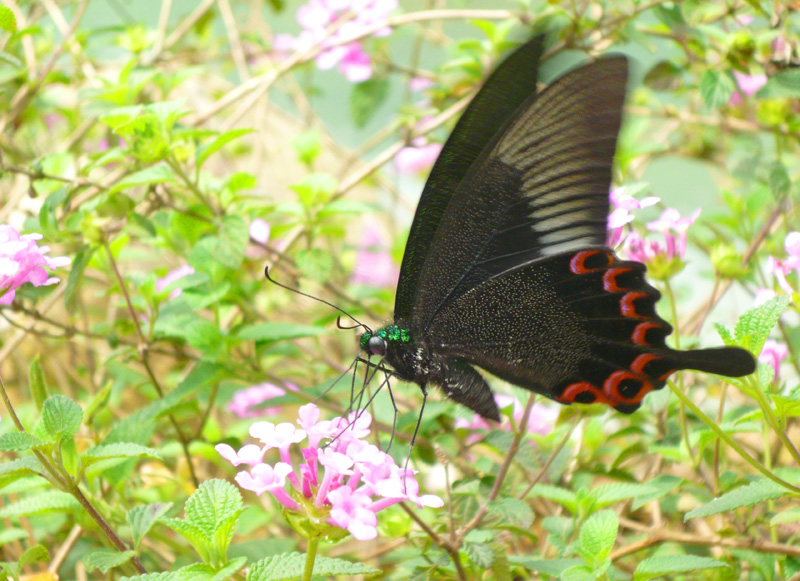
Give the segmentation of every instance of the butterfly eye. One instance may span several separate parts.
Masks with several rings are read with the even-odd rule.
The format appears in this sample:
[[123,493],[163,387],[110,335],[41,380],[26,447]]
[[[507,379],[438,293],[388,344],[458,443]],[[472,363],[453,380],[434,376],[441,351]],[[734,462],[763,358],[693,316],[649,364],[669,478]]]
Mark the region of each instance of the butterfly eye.
[[370,354],[380,356],[385,356],[387,351],[387,344],[385,340],[377,335],[373,335],[368,342],[367,348]]

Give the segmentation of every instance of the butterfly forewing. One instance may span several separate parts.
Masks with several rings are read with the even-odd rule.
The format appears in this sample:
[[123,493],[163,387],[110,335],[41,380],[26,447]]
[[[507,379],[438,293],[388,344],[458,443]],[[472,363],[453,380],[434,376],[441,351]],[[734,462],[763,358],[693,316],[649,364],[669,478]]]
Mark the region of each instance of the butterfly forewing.
[[415,291],[423,264],[442,216],[458,186],[485,146],[524,101],[536,93],[537,71],[543,43],[543,37],[536,37],[510,55],[491,75],[460,118],[442,150],[431,172],[422,194],[410,231],[401,268],[395,303],[395,319],[410,319]]
[[428,327],[437,313],[458,297],[486,279],[535,260],[566,250],[604,242],[612,161],[621,118],[627,75],[627,61],[620,57],[600,60],[567,74],[539,95],[528,98],[487,145],[461,181],[440,221],[418,279],[411,322],[420,328]]

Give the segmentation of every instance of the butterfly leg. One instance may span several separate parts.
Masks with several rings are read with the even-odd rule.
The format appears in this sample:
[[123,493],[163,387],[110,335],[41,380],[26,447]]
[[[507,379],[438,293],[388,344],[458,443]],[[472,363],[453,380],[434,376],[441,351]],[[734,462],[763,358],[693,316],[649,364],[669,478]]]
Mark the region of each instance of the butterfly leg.
[[385,383],[387,387],[388,393],[394,410],[393,417],[393,421],[390,439],[390,441],[385,451],[387,454],[391,448],[395,434],[397,420],[399,411],[394,398],[390,382],[391,375],[387,372],[385,372]]
[[428,395],[426,384],[419,384],[423,395],[423,399],[418,418],[410,444],[409,449],[404,468],[403,477],[404,491],[406,491],[406,478],[408,474],[408,467],[412,450],[414,446],[423,415]]

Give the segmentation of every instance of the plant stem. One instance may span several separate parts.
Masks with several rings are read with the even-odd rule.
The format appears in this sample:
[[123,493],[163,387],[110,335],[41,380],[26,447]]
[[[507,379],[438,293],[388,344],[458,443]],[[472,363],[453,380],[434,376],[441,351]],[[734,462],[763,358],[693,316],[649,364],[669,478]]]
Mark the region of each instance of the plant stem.
[[314,565],[319,542],[319,539],[309,539],[307,549],[306,558],[302,581],[311,581],[313,574]]
[[767,478],[791,491],[796,494],[800,494],[800,488],[782,479],[771,472],[755,459],[750,456],[730,435],[723,430],[710,418],[703,412],[670,380],[668,385],[674,394],[676,394],[687,407],[747,462]]

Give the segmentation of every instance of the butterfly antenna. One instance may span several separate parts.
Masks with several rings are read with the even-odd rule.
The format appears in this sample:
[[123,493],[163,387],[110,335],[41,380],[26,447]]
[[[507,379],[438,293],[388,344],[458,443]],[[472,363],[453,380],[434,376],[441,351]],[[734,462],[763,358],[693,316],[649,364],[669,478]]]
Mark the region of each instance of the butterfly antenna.
[[275,280],[269,274],[269,264],[265,268],[265,277],[272,283],[278,286],[302,296],[318,301],[340,312],[351,319],[356,323],[356,327],[338,327],[343,329],[348,328],[352,329],[353,328],[362,327],[369,332],[372,330],[366,325],[362,323],[343,309],[340,307],[330,302],[323,299],[303,292],[297,289],[290,287]]

